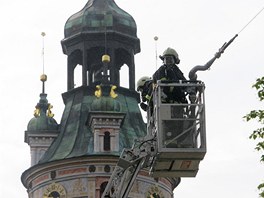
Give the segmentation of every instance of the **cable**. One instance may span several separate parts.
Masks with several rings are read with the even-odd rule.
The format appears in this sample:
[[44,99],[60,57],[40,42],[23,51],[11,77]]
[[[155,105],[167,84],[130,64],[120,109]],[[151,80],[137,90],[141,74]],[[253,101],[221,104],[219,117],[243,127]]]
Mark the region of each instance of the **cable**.
[[264,10],[264,6],[250,21],[236,34],[240,34],[252,21]]

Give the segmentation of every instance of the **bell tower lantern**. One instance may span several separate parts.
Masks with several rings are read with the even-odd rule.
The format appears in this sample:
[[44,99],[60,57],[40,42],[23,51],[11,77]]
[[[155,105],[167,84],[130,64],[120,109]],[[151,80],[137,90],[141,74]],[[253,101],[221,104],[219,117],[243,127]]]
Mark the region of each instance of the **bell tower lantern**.
[[[123,65],[127,65],[129,70],[129,90],[135,90],[135,70],[134,55],[140,52],[140,41],[137,37],[137,30],[135,21],[132,16],[117,6],[114,0],[89,0],[82,10],[71,16],[65,24],[64,33],[65,38],[61,42],[64,54],[68,55],[67,66],[67,87],[69,91],[74,88],[75,81],[74,76],[75,69],[77,65],[82,66],[82,86],[88,86],[101,83],[102,75],[107,74],[107,81],[110,83],[120,87],[120,70]],[[107,66],[102,64],[102,56],[107,53],[111,58],[110,62]]]

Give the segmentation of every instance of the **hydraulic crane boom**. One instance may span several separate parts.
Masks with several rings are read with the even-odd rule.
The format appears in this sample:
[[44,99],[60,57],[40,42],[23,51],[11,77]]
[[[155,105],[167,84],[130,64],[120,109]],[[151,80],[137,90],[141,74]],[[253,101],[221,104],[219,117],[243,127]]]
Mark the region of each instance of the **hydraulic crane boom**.
[[[200,161],[204,158],[206,151],[205,126],[204,91],[204,85],[201,81],[169,82],[163,82],[159,81],[156,87],[153,91],[153,107],[149,107],[148,111],[148,126],[147,135],[143,138],[136,141],[131,149],[124,149],[104,191],[102,198],[108,197],[115,198],[127,198],[140,170],[145,169],[149,171],[149,175],[153,177],[195,177],[198,171]],[[173,89],[180,89],[188,96],[187,103],[182,104],[173,102],[164,102],[164,89],[168,88]]]
[[141,140],[135,142],[134,146],[130,149],[124,149],[121,154],[118,162],[111,176],[103,194],[102,197],[121,198],[125,198],[127,197],[134,182],[140,170],[144,168],[149,167],[150,158],[154,155],[153,149],[153,145],[154,139],[145,140],[141,139]]

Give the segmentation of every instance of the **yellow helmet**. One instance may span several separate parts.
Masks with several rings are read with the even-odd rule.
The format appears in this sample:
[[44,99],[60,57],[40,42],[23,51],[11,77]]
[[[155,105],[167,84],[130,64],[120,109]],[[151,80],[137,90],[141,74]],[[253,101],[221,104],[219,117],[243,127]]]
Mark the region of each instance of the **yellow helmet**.
[[177,52],[172,48],[169,47],[164,51],[162,56],[160,56],[161,60],[165,60],[164,59],[165,56],[169,56],[170,55],[174,57],[176,65],[177,64],[181,63],[180,62],[179,56]]
[[139,88],[144,86],[145,82],[149,81],[150,79],[151,81],[151,78],[147,76],[144,76],[140,78],[137,82],[137,91],[139,91]]

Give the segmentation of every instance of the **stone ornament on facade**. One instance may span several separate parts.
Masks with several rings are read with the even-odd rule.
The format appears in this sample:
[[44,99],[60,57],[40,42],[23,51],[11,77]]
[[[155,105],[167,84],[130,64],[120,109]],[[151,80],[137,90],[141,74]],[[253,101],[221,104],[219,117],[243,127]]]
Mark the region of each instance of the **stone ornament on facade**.
[[83,184],[81,180],[82,179],[79,179],[74,183],[73,188],[73,193],[82,194],[82,193],[86,193],[87,191],[87,189]]
[[57,183],[53,183],[47,187],[44,191],[43,196],[43,198],[56,198],[54,197],[66,198],[66,192],[65,188],[61,185]]

